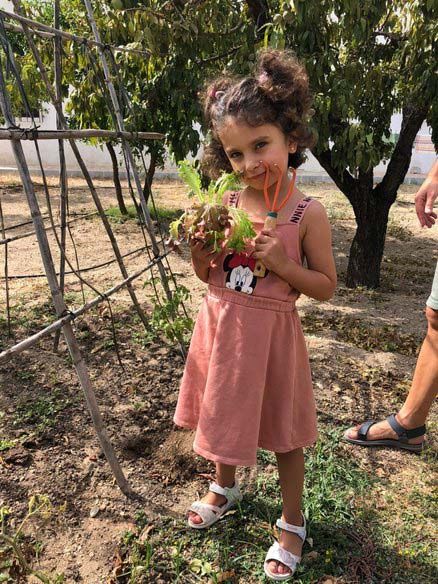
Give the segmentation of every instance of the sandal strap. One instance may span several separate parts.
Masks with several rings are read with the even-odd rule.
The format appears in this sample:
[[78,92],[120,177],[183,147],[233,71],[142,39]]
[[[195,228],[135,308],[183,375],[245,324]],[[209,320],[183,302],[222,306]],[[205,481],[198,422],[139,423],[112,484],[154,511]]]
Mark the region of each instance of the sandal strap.
[[221,514],[221,508],[210,504],[199,501],[194,501],[189,509],[201,517],[203,523],[209,522],[214,517]]
[[361,425],[358,430],[358,439],[364,441],[368,440],[367,439],[367,435],[370,428],[370,427],[376,423],[377,422],[373,420],[369,420],[361,424]]
[[228,502],[235,501],[240,501],[242,497],[240,491],[237,481],[235,481],[233,487],[222,487],[215,482],[210,483],[209,487],[209,491],[224,496]]
[[301,558],[292,553],[285,549],[276,541],[269,549],[266,555],[265,559],[265,563],[273,560],[281,562],[285,565],[290,569],[292,573],[294,572],[298,563],[300,562]]
[[277,527],[281,529],[289,532],[298,535],[303,542],[305,541],[306,537],[306,521],[303,513],[301,513],[303,520],[303,526],[297,526],[286,522],[280,519],[279,518],[276,522]]
[[424,425],[411,429],[407,429],[402,426],[397,420],[395,414],[391,414],[387,419],[387,422],[398,436],[401,441],[419,437],[426,433],[426,426]]

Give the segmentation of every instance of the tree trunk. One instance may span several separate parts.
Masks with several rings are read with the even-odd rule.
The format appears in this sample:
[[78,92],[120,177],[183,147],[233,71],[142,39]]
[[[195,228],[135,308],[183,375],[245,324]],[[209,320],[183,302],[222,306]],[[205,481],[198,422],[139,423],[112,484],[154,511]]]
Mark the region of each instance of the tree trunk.
[[263,39],[264,35],[264,26],[270,21],[269,6],[267,0],[247,0],[246,4],[247,4],[250,17],[251,17],[256,27],[256,33],[259,40]]
[[346,279],[346,285],[351,288],[362,286],[369,288],[377,288],[380,284],[380,268],[383,255],[389,211],[391,205],[378,198],[372,188],[366,189],[362,188],[356,195],[355,211],[357,224],[357,229],[350,250]]
[[113,146],[111,142],[107,142],[106,145],[110,155],[112,163],[113,174],[113,178],[115,187],[117,201],[121,214],[127,216],[128,212],[124,202],[120,180],[119,170],[117,157]]
[[146,202],[148,201],[151,193],[151,186],[152,182],[155,172],[156,168],[157,156],[155,152],[150,152],[150,161],[149,166],[146,173],[143,191]]

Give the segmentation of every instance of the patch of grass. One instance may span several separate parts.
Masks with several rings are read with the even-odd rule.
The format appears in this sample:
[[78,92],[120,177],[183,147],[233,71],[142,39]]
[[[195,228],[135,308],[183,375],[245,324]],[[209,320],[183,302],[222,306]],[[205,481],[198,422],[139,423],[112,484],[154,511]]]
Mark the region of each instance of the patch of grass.
[[[423,484],[409,487],[409,480],[384,481],[360,467],[340,440],[340,431],[322,430],[318,443],[306,452],[306,476],[304,498],[305,514],[308,520],[308,539],[303,550],[303,558],[294,578],[295,584],[316,584],[329,575],[339,583],[368,583],[429,584],[437,579],[433,554],[434,525],[431,509],[433,498],[430,472],[424,472]],[[273,525],[281,510],[280,492],[277,473],[272,471],[273,453],[259,451],[259,470],[256,482],[246,491],[242,504],[209,530],[190,530],[185,521],[166,517],[150,523],[144,514],[137,515],[137,529],[124,535],[120,548],[120,563],[116,582],[134,584],[165,582],[192,584],[196,582],[254,584],[267,582],[263,573],[263,562],[266,551],[277,533]]]
[[24,533],[24,529],[27,524],[38,522],[38,529],[42,523],[53,522],[58,512],[63,512],[64,508],[54,509],[47,495],[37,494],[30,497],[27,512],[23,520],[19,522],[11,516],[11,511],[5,506],[0,506],[0,582],[7,584],[14,584],[28,581],[28,577],[32,578],[33,583],[37,581],[46,584],[62,584],[65,580],[63,574],[47,574],[35,569],[32,564],[38,559],[42,546],[40,541]]
[[13,425],[25,428],[31,426],[34,432],[41,434],[47,430],[55,427],[60,413],[72,404],[71,399],[66,399],[63,393],[58,390],[54,390],[46,396],[41,396],[34,400],[30,399],[23,401],[19,401],[13,415]]
[[11,448],[16,445],[17,441],[13,440],[4,439],[0,439],[0,452],[5,451]]
[[[241,505],[211,529],[204,531],[189,530],[185,521],[165,518],[154,524],[148,524],[144,516],[137,517],[138,532],[126,534],[121,546],[122,574],[116,582],[151,583],[161,579],[165,582],[193,583],[198,582],[226,582],[255,583],[265,582],[263,567],[264,556],[276,532],[272,525],[281,512],[280,492],[277,473],[272,471],[271,465],[275,458],[271,452],[259,451],[261,470],[250,492],[246,494]],[[303,562],[298,569],[295,581],[308,584],[316,582],[325,574],[343,575],[352,555],[360,553],[360,545],[349,537],[349,531],[355,526],[357,511],[352,501],[363,496],[372,483],[368,475],[359,469],[356,464],[343,455],[338,445],[340,437],[339,432],[324,432],[316,446],[307,452],[307,472],[304,502],[306,515],[309,519],[308,536],[314,540],[314,553],[309,555],[309,546],[305,546]]]
[[[171,209],[155,205],[155,211],[151,204],[147,204],[152,220],[156,220],[167,223],[174,220],[182,214],[182,210],[178,209]],[[117,205],[110,207],[104,212],[112,220],[119,223],[123,223],[129,220],[138,220],[137,212],[133,204],[127,207],[128,215],[123,215]]]
[[354,220],[354,214],[351,206],[344,196],[338,192],[334,192],[336,193],[331,193],[321,199],[321,202],[324,206],[326,210],[330,222],[350,220]]
[[400,241],[407,241],[411,240],[414,234],[409,228],[394,217],[390,217],[388,221],[387,228],[387,235],[391,236]]
[[327,330],[334,331],[338,340],[349,343],[357,347],[370,351],[376,351],[395,352],[406,355],[416,355],[421,342],[417,335],[402,333],[396,325],[377,325],[371,322],[335,311],[331,314],[315,310],[305,314],[301,320],[305,333],[320,334]]
[[387,300],[386,295],[382,294],[380,291],[359,286],[355,288],[349,288],[342,286],[338,286],[336,293],[336,297],[344,298],[353,303],[362,303],[365,299],[371,302],[375,305],[381,304]]

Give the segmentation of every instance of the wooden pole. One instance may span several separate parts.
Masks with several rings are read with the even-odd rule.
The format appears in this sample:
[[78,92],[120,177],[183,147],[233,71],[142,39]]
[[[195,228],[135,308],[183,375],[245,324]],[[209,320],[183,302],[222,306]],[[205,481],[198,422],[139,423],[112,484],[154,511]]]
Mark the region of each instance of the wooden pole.
[[[63,139],[58,139],[58,145],[60,168],[60,239],[62,251],[60,255],[60,286],[61,294],[64,295],[65,281],[65,265],[66,261],[65,257],[66,245],[67,214],[68,194],[68,187],[64,146]],[[54,76],[55,94],[58,101],[62,103],[62,71],[61,38],[57,35],[54,39]],[[60,0],[55,0],[54,9],[54,28],[60,29]],[[53,348],[56,353],[58,349],[60,336],[60,328],[55,334]],[[56,122],[57,126],[57,130],[61,130],[61,121],[57,115]]]
[[[117,129],[120,133],[125,131],[124,122],[120,109],[120,105],[111,77],[100,36],[94,17],[93,11],[90,0],[84,0],[90,25],[92,29],[97,44],[106,82],[110,96],[117,123]],[[126,154],[129,165],[126,170],[132,174],[136,187],[137,192],[152,245],[152,249],[155,257],[159,256],[160,252],[157,244],[149,211],[138,172],[136,167],[132,150],[126,140],[122,139],[122,146]],[[167,298],[170,300],[172,296],[170,289],[168,285],[167,278],[163,264],[160,261],[157,266],[160,273],[161,279]]]
[[[25,17],[20,13],[15,14],[4,10],[0,10],[0,13],[3,17],[17,21],[21,23],[24,31],[25,26],[31,29],[35,32],[44,31],[68,40],[86,44],[90,47],[97,46],[96,41],[70,33],[56,29],[52,27],[30,19]],[[121,52],[137,54],[148,56],[150,55],[150,51],[146,51],[138,49],[130,49],[123,47],[112,46],[112,49],[116,52]],[[14,7],[16,9],[15,4]]]
[[[80,308],[74,311],[70,311],[64,316],[58,319],[40,331],[28,337],[22,341],[0,353],[0,363],[6,362],[16,355],[33,346],[43,338],[61,328],[67,323],[78,317],[116,293],[130,282],[136,279],[149,270],[156,264],[158,260],[154,259],[146,266],[133,273],[128,279],[124,280],[87,303]],[[171,249],[166,254],[171,253]]]
[[[10,308],[9,284],[8,269],[8,246],[6,243],[4,250],[5,257],[4,262],[5,294],[7,315],[7,319],[8,337],[10,338],[12,335],[11,327]],[[5,230],[3,212],[1,198],[0,196],[0,222],[1,232],[4,239],[5,237]]]
[[[91,177],[74,140],[69,138],[69,143],[71,147],[89,188],[93,199],[109,238],[123,278],[127,278],[128,274],[121,255],[117,242],[105,213]],[[23,23],[23,30],[30,48],[36,61],[46,88],[61,122],[63,128],[67,129],[67,123],[62,110],[62,103],[57,99],[52,87],[45,67],[42,61],[38,50],[32,38],[26,25]],[[149,324],[130,283],[127,288],[135,308],[146,329],[149,329]],[[12,0],[16,13],[21,15],[21,4],[20,0]],[[14,140],[10,143],[14,144]]]
[[24,128],[20,129],[0,129],[0,140],[61,140],[77,139],[84,140],[91,138],[99,138],[111,140],[119,139],[138,140],[161,140],[165,138],[164,134],[152,132],[137,132],[119,131],[96,129],[83,129],[74,130],[70,129],[46,130],[40,130]]
[[[106,432],[85,362],[82,356],[70,322],[67,322],[63,327],[63,331],[75,369],[82,387],[95,429],[103,451],[113,472],[118,485],[125,495],[130,496],[134,494],[125,477],[116,457]],[[22,147],[20,141],[12,141],[11,145],[27,199],[33,220],[44,267],[50,288],[53,301],[58,317],[62,317],[68,310],[60,290],[48,241],[39,207]],[[0,106],[6,121],[10,126],[15,123],[1,65],[0,67]]]

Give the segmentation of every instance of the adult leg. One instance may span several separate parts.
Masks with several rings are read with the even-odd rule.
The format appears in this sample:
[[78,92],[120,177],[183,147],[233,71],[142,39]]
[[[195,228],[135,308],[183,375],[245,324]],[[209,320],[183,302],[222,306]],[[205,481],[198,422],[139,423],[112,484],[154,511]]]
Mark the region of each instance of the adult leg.
[[[434,399],[438,392],[438,310],[427,305],[426,316],[428,323],[428,330],[420,351],[410,391],[401,409],[396,415],[397,421],[407,430],[422,426],[426,420]],[[366,440],[397,439],[397,435],[386,420],[370,426]],[[357,439],[359,426],[355,426],[345,433],[345,438]],[[408,441],[413,444],[420,444],[425,438],[421,436]]]

